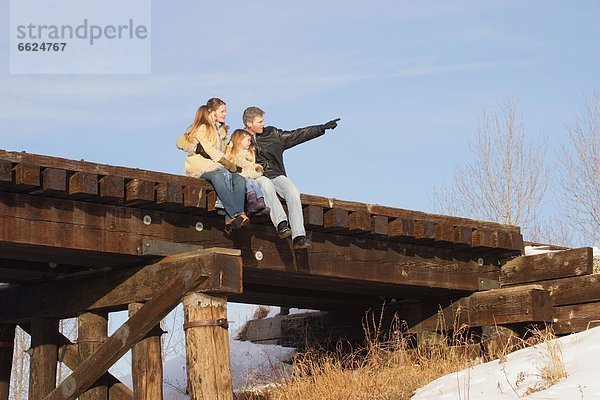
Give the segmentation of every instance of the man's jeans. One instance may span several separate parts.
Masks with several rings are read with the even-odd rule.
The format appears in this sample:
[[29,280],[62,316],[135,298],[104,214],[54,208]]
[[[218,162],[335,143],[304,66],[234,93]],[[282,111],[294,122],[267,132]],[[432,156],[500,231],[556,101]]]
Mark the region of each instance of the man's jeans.
[[288,207],[289,217],[289,222],[292,232],[292,238],[306,235],[304,224],[303,213],[299,190],[290,179],[283,175],[272,179],[262,176],[257,179],[263,191],[266,205],[270,208],[270,217],[275,227],[282,221],[287,220],[285,212],[277,195],[278,194],[284,198]]
[[213,186],[219,198],[222,202],[224,207],[227,219],[235,218],[233,217],[244,212],[245,192],[245,179],[237,173],[230,173],[226,168],[219,168],[215,170],[203,173],[200,177],[210,182]]

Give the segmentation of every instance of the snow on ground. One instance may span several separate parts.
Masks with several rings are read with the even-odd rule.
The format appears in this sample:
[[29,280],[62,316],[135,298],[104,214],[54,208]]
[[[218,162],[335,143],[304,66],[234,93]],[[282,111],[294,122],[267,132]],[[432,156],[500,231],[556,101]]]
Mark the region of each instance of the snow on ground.
[[[600,326],[586,331],[565,337],[533,347],[520,350],[508,355],[504,362],[494,361],[472,367],[440,378],[418,390],[411,400],[443,400],[448,399],[457,400],[462,399],[467,400],[542,399],[548,400],[589,399],[600,399],[600,380],[598,376],[600,369]],[[562,360],[568,376],[543,390],[545,382],[541,375],[545,368],[551,368],[551,355],[553,353],[562,355]],[[527,395],[527,391],[537,387],[543,389]]]

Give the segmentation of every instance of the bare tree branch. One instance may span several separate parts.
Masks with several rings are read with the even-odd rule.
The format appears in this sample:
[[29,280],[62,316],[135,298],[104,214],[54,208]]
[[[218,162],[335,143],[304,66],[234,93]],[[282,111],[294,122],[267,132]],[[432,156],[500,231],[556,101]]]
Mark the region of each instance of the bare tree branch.
[[569,142],[570,146],[562,146],[559,155],[561,170],[559,177],[559,195],[561,210],[567,218],[566,222],[570,228],[580,233],[586,241],[590,241],[595,245],[600,246],[600,96],[596,93],[591,100],[586,100],[581,114],[574,125],[568,127]]
[[543,200],[547,185],[548,170],[544,165],[544,158],[547,148],[547,139],[540,139],[533,145],[525,143],[525,129],[522,116],[517,112],[518,101],[509,97],[501,105],[499,111],[491,114],[484,112],[470,148],[473,157],[464,165],[455,169],[454,180],[451,184],[443,187],[434,193],[434,207],[439,211],[520,226],[525,230],[534,225],[536,218],[536,209]]

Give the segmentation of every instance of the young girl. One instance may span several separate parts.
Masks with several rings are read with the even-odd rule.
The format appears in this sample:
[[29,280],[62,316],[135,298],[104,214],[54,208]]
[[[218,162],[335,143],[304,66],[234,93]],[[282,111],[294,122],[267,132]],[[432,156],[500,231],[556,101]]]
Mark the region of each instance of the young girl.
[[225,233],[229,235],[233,229],[237,229],[248,224],[249,220],[244,211],[245,187],[245,179],[236,173],[237,167],[225,158],[226,145],[228,137],[226,125],[222,124],[216,129],[215,117],[208,106],[204,105],[197,109],[194,121],[184,134],[177,141],[177,147],[189,153],[185,161],[185,170],[187,175],[204,179],[211,183],[222,202],[226,213]]
[[263,175],[263,168],[255,162],[255,156],[254,149],[251,144],[251,137],[249,133],[242,129],[237,129],[232,134],[230,143],[226,152],[226,158],[241,168],[242,170],[240,174],[246,179],[246,208],[248,212],[254,215],[262,215],[269,214],[270,209],[265,205],[263,193],[256,179]]

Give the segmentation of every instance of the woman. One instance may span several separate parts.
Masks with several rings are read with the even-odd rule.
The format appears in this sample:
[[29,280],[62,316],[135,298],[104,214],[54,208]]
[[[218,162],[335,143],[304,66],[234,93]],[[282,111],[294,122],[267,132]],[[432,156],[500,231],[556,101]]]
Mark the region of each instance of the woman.
[[256,179],[263,175],[263,167],[259,165],[255,162],[255,151],[251,143],[251,135],[243,129],[237,129],[232,134],[230,143],[227,149],[226,154],[227,159],[241,168],[240,175],[244,177],[246,181],[246,209],[250,215],[265,215],[270,213],[270,209],[265,204],[264,199],[264,195]]
[[226,217],[225,232],[228,236],[232,230],[245,226],[249,223],[249,219],[244,212],[245,188],[245,179],[236,172],[238,167],[225,158],[225,153],[228,136],[227,127],[224,123],[226,112],[225,103],[218,99],[211,99],[213,110],[207,105],[200,106],[196,113],[194,121],[186,131],[177,141],[177,147],[189,153],[185,161],[185,171],[187,175],[207,180],[212,184],[225,209]]

